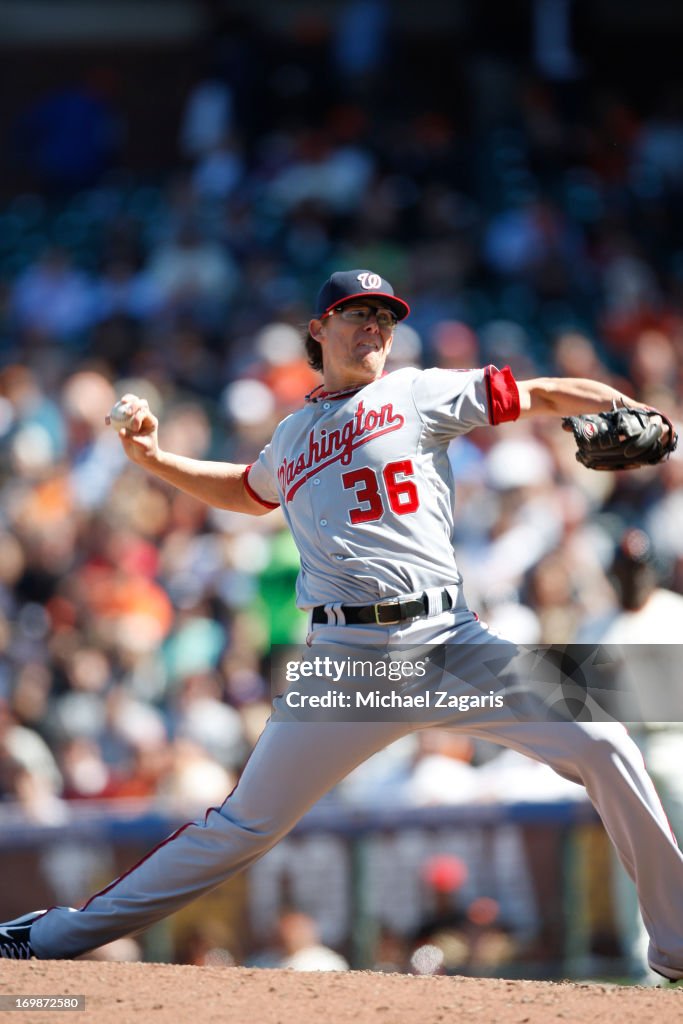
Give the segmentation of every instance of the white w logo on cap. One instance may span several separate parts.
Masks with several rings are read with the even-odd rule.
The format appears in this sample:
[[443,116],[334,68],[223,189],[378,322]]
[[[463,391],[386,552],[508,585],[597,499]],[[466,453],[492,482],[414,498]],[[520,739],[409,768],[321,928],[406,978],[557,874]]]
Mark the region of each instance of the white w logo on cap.
[[369,272],[363,272],[356,277],[360,282],[363,289],[370,290],[375,290],[381,288],[382,280],[379,275]]

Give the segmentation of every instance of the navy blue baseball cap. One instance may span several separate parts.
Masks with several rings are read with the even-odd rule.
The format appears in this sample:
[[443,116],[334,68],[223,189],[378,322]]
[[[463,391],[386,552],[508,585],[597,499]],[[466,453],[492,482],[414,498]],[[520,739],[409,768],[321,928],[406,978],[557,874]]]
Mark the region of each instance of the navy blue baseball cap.
[[411,312],[407,302],[395,295],[392,285],[376,273],[361,269],[345,271],[338,271],[332,274],[322,286],[318,294],[316,304],[316,317],[320,318],[334,308],[351,300],[359,300],[372,297],[382,299],[382,304],[393,311],[399,321],[403,319]]

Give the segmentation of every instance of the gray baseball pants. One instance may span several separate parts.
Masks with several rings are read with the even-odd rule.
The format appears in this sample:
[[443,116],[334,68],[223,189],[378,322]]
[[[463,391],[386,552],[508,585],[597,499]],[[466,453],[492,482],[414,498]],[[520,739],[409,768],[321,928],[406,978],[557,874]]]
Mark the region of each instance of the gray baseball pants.
[[[420,725],[403,721],[311,722],[270,720],[257,742],[236,787],[220,808],[210,808],[204,819],[182,827],[125,874],[90,899],[80,910],[54,907],[32,925],[31,943],[38,958],[71,958],[122,936],[145,929],[254,863],[288,833],[315,802],[366,758],[413,729],[438,724],[511,748],[547,764],[563,776],[584,785],[636,889],[643,919],[650,937],[650,960],[667,967],[683,969],[683,859],[637,747],[619,722],[552,722],[520,719],[519,708],[514,714],[475,712]],[[317,626],[309,638],[310,644],[338,645],[342,652],[350,643],[447,644],[457,664],[458,648],[471,653],[473,645],[502,644],[471,613],[458,610],[394,627]],[[448,684],[454,694],[462,684],[453,673]]]

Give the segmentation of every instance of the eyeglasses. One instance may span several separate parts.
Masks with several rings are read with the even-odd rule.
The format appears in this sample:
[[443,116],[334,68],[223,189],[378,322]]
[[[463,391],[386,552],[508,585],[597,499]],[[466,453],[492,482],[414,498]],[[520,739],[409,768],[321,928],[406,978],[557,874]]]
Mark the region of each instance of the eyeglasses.
[[387,309],[364,306],[358,306],[356,307],[337,307],[325,314],[321,319],[337,314],[344,320],[358,326],[364,325],[374,316],[378,326],[381,330],[392,329],[396,326],[398,321],[394,313]]

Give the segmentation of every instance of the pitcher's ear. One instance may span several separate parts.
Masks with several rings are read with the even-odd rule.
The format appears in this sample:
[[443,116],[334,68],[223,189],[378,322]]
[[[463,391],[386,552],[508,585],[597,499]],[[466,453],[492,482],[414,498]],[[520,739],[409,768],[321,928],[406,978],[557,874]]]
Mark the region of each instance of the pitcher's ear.
[[324,334],[324,323],[319,319],[312,319],[309,323],[308,329],[310,334],[316,341],[320,341],[321,336]]

